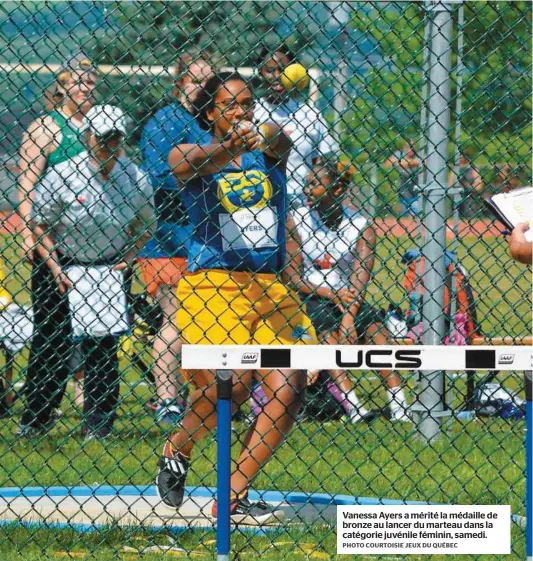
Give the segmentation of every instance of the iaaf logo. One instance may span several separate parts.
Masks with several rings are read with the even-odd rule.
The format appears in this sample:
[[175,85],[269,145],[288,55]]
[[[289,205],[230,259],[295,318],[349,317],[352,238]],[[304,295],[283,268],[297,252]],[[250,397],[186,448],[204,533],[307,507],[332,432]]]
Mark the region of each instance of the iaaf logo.
[[241,363],[244,364],[253,364],[257,363],[259,355],[259,353],[244,353],[242,356]]
[[[371,350],[367,351],[359,350],[355,353],[352,351],[344,351],[336,350],[336,354],[335,358],[337,366],[344,368],[357,368],[364,365],[370,368],[386,368],[401,369],[418,368],[422,366],[421,354],[421,350],[398,350],[393,352],[392,350]],[[389,360],[383,360],[388,356]]]
[[514,354],[503,354],[502,356],[501,354],[498,360],[498,364],[513,364],[514,360]]

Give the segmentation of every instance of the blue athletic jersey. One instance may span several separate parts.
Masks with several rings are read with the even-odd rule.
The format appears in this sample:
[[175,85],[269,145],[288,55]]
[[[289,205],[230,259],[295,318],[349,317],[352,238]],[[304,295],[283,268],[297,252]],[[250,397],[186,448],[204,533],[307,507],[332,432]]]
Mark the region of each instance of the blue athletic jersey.
[[147,172],[153,189],[158,222],[156,234],[143,248],[139,257],[144,258],[186,257],[187,253],[187,244],[191,231],[182,201],[179,196],[178,186],[168,161],[171,150],[179,144],[199,144],[205,133],[191,114],[189,114],[181,104],[173,103],[157,111],[144,127],[140,143],[143,156],[142,168]]
[[267,273],[279,273],[283,267],[285,258],[286,184],[286,173],[279,169],[278,162],[260,152],[256,151],[241,155],[241,166],[228,165],[218,173],[189,180],[181,193],[193,231],[188,254],[188,271],[203,269],[218,269]]

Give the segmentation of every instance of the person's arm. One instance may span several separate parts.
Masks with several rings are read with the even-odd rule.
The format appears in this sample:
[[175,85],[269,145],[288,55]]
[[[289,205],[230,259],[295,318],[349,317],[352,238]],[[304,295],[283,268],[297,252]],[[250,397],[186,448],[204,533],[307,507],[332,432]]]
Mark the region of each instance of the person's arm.
[[61,194],[63,183],[62,177],[52,168],[35,187],[34,198],[34,203],[31,210],[31,218],[29,224],[32,234],[36,240],[35,250],[51,272],[61,293],[66,292],[72,285],[66,274],[62,271],[52,234],[53,226],[58,220],[62,211]]
[[149,239],[151,239],[155,233],[157,226],[157,220],[153,194],[153,190],[146,176],[137,168],[137,179],[139,187],[139,191],[135,199],[135,215],[129,226],[129,233],[131,239],[126,252],[121,262],[114,267],[117,270],[122,270],[129,266],[136,258],[138,254],[143,248]]
[[509,247],[512,257],[517,261],[524,264],[533,264],[533,243],[528,241],[525,236],[525,234],[531,227],[527,224],[523,223],[517,225],[513,230],[509,239]]
[[182,144],[172,149],[169,156],[169,164],[177,180],[182,181],[198,176],[210,175],[218,172],[242,153],[254,150],[259,145],[260,139],[256,129],[252,124],[246,125],[242,123],[238,129],[234,130],[226,141],[209,145]]
[[41,259],[50,270],[59,289],[62,294],[72,288],[72,283],[68,277],[63,271],[59,261],[58,255],[55,249],[55,245],[50,234],[50,225],[42,223],[38,224],[32,222],[32,230],[33,234],[36,238],[37,242],[35,249]]
[[354,300],[352,304],[346,311],[342,318],[340,332],[341,340],[340,342],[355,343],[357,339],[357,334],[355,328],[355,319],[364,300],[368,284],[370,282],[375,259],[375,250],[374,252],[376,238],[374,228],[371,225],[364,230],[356,245],[357,258],[353,261],[353,270],[350,281],[351,286],[350,289],[353,295]]
[[138,187],[138,192],[135,201],[135,215],[130,224],[130,228],[137,234],[146,239],[150,239],[155,232],[157,219],[156,215],[153,190],[148,178],[138,167],[136,170],[136,176]]
[[23,251],[31,258],[34,244],[33,235],[30,223],[34,196],[34,187],[40,178],[46,166],[47,160],[53,141],[54,136],[57,132],[57,126],[51,118],[46,117],[38,119],[32,123],[24,134],[20,150],[19,166],[20,170],[18,181],[18,203],[17,211],[22,221],[22,234],[24,241]]
[[479,194],[483,193],[484,187],[483,182],[480,174],[478,170],[474,167],[472,167],[472,186],[475,192]]
[[285,165],[288,159],[293,144],[289,136],[284,132],[280,126],[273,122],[267,122],[259,126],[259,131],[265,142],[267,147],[264,151],[266,155]]
[[288,214],[286,224],[286,264],[283,271],[282,278],[286,284],[298,292],[304,295],[316,295],[322,298],[329,299],[334,299],[335,295],[331,289],[327,287],[317,287],[304,279],[303,272],[302,241],[297,231],[295,221],[291,214]]
[[448,177],[448,186],[450,189],[454,187],[455,183],[456,177],[455,173],[452,171],[450,171]]
[[352,288],[360,301],[364,300],[367,287],[370,282],[375,260],[375,248],[376,238],[375,231],[373,226],[368,226],[363,232],[357,242],[355,251],[357,256],[353,263],[353,270],[350,281]]

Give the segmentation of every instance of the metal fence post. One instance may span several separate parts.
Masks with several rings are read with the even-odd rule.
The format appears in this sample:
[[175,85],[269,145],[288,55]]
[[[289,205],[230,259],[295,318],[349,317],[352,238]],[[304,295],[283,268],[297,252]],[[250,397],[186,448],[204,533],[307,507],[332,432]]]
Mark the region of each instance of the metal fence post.
[[[431,3],[428,7],[433,18],[430,35],[431,57],[429,80],[428,124],[427,143],[427,182],[424,187],[426,229],[424,249],[425,270],[424,274],[425,294],[422,313],[425,321],[423,343],[429,345],[440,345],[444,334],[444,280],[446,272],[444,257],[446,242],[446,202],[444,197],[447,186],[448,131],[450,119],[450,81],[453,25],[450,3],[437,1]],[[444,405],[444,375],[442,371],[423,373],[420,381],[418,410],[421,416],[418,435],[424,440],[429,441],[440,435],[442,418],[447,415]]]

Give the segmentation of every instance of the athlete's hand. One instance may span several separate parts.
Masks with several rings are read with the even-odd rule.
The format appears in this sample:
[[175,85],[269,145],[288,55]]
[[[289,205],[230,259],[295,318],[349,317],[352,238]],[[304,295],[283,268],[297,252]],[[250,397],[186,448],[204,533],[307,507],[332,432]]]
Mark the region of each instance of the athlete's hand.
[[313,385],[318,379],[320,371],[317,369],[313,369],[315,370],[308,370],[307,373],[307,385],[308,387]]
[[355,326],[355,315],[349,311],[343,315],[339,329],[339,344],[356,344],[358,337],[357,332]]
[[130,267],[135,263],[136,257],[136,252],[130,251],[128,251],[124,256],[121,262],[113,266],[113,270],[118,271],[123,271]]
[[357,298],[355,292],[352,288],[341,288],[338,290],[333,292],[333,296],[332,300],[343,312],[347,309],[350,308],[356,299]]
[[254,124],[248,121],[243,121],[234,127],[229,138],[224,143],[227,150],[236,155],[246,152],[256,150],[260,144],[262,138]]

